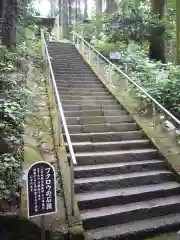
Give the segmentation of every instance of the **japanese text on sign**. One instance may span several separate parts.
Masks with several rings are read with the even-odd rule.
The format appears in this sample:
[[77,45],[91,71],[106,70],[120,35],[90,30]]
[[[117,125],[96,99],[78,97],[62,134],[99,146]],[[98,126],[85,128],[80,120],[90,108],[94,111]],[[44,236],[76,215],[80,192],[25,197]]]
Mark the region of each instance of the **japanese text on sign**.
[[56,186],[55,171],[53,167],[49,163],[43,162],[37,162],[37,163],[31,166],[28,172],[27,186],[28,198],[28,213],[29,217],[37,216],[42,215],[48,214],[56,212]]

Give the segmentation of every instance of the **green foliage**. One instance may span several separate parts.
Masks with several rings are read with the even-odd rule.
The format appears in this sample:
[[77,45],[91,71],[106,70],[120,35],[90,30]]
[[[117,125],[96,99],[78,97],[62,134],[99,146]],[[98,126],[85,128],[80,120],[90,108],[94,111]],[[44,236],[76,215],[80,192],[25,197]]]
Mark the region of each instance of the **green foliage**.
[[[0,157],[0,168],[1,172],[0,183],[1,194],[0,195],[0,199],[8,198],[12,192],[15,192],[18,187],[20,178],[22,173],[21,173],[23,158],[23,128],[24,118],[27,111],[27,107],[22,96],[22,91],[17,91],[23,88],[22,83],[19,82],[18,78],[12,75],[12,79],[10,74],[2,76],[4,77],[5,87],[6,91],[4,92],[3,97],[0,102],[0,108],[3,115],[3,120],[0,127],[3,131],[3,140],[5,148],[3,152]],[[15,91],[14,92],[12,86],[15,86]]]
[[0,199],[8,199],[15,189],[19,186],[20,182],[20,177],[22,173],[22,162],[23,156],[16,154],[14,155],[10,153],[6,153],[1,155],[0,156],[0,169],[1,173],[0,182]]
[[106,53],[112,52],[116,50],[116,48],[115,44],[111,43],[107,43],[104,41],[96,39],[92,40],[91,43],[95,46],[97,50],[101,52]]
[[[153,97],[176,116],[180,119],[180,80],[179,82],[180,76],[180,66],[176,66],[171,63],[163,64],[159,62],[150,61],[146,55],[143,51],[142,46],[132,42],[127,45],[121,45],[121,56],[120,65],[121,69],[125,71],[125,66],[128,65],[128,76],[141,86]],[[149,101],[145,95],[135,89],[137,92],[137,96],[148,103]]]
[[111,16],[108,16],[106,22],[106,31],[110,42],[115,42],[119,40],[127,41],[132,40],[139,42],[141,42],[144,40],[152,40],[156,35],[156,37],[162,35],[165,31],[165,20],[161,20],[161,22],[159,21],[158,16],[153,15],[151,11],[150,5],[147,1],[146,6],[145,8],[142,2],[138,4],[134,3],[134,1],[128,1],[123,0],[122,2],[121,0],[121,7],[119,12]]
[[23,16],[17,25],[17,44],[15,49],[8,49],[4,46],[0,44],[0,86],[1,90],[0,109],[1,114],[0,117],[0,152],[1,150],[0,159],[0,169],[1,173],[0,178],[0,200],[4,199],[8,199],[18,190],[22,175],[22,166],[24,159],[24,147],[23,138],[25,122],[25,117],[31,114],[27,105],[27,99],[31,100],[31,93],[26,86],[26,74],[20,66],[19,63],[24,61],[33,62],[39,66],[41,58],[41,42],[34,36],[34,32],[37,30],[37,26],[31,20],[31,25],[27,24],[26,19]]
[[90,40],[94,31],[94,26],[90,23],[81,23],[83,24],[74,25],[73,28],[74,31],[80,34],[85,38],[90,38]]
[[[125,71],[128,69],[128,74],[132,79],[146,90],[153,97],[176,116],[180,119],[180,80],[180,67],[176,66],[171,63],[163,64],[160,62],[150,61],[148,57],[149,47],[149,42],[153,38],[164,34],[168,45],[167,52],[169,59],[172,59],[173,51],[175,40],[175,0],[168,1],[168,10],[166,19],[159,20],[159,17],[152,15],[150,1],[131,0],[131,1],[122,0],[120,4],[120,9],[118,13],[108,16],[104,16],[103,21],[99,21],[100,26],[102,23],[101,30],[96,37],[91,42],[96,49],[104,53],[108,53],[114,51],[119,51],[121,56],[120,60],[118,60],[118,64],[121,69]],[[136,88],[137,96],[149,104],[149,100],[140,92]]]
[[73,26],[73,30],[78,33],[85,38],[93,39],[92,38],[94,37],[99,38],[100,35],[103,30],[104,27],[105,15],[104,13],[99,13],[95,15],[94,15],[90,23],[86,23],[76,24]]

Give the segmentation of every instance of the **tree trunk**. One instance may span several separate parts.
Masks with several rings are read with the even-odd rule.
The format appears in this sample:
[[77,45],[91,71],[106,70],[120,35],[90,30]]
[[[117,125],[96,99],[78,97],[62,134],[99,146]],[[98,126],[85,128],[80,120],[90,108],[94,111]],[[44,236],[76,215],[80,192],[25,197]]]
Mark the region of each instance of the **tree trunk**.
[[67,39],[69,38],[69,29],[68,14],[68,7],[67,0],[62,0],[63,4],[62,3],[63,14],[62,12],[63,17],[62,22],[63,20],[63,37]]
[[[164,34],[159,35],[161,36],[154,37],[151,41],[150,46],[150,50],[151,58],[158,61],[162,61],[164,64],[166,61],[166,54],[165,39]],[[152,3],[152,13],[154,14],[158,14],[158,16],[160,20],[164,18],[165,14],[166,0],[152,0],[151,5]]]
[[3,5],[3,12],[2,29],[2,40],[3,44],[7,46],[8,47],[12,47],[16,45],[16,32],[17,8],[17,4],[16,0],[4,0]]
[[75,21],[77,24],[78,20],[78,0],[75,0]]
[[118,4],[116,0],[106,0],[106,8],[105,12],[108,14],[112,14],[117,12],[118,10]]
[[59,26],[62,26],[62,17],[63,19],[62,14],[62,0],[58,0],[59,16]]
[[72,23],[72,3],[73,5],[72,0],[69,0],[68,3],[68,8],[69,14],[68,12],[69,18],[69,25],[73,24]]
[[87,0],[84,0],[84,19],[87,19],[88,17],[88,4]]
[[96,0],[96,13],[98,13],[102,12],[102,0]]
[[81,9],[81,0],[78,0],[78,4],[77,2],[78,8],[78,21],[81,21],[82,20],[81,16],[82,18]]
[[4,17],[3,16],[3,0],[0,0],[0,18]]
[[54,5],[53,0],[49,0],[50,2],[50,8],[51,10],[50,11],[51,17],[54,17]]

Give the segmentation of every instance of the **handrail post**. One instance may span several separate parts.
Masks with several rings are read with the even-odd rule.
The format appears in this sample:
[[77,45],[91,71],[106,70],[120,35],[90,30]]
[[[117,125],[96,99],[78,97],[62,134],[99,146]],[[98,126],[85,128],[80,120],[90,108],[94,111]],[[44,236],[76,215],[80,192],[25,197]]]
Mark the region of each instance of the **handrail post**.
[[82,53],[84,57],[85,48],[84,43],[84,42],[83,40],[82,43]]
[[72,32],[73,36],[73,45],[75,42],[75,36],[74,32]]
[[97,54],[97,71],[99,74],[100,70],[100,58]]
[[112,77],[111,73],[112,75],[112,70],[113,70],[111,65],[109,63],[109,75],[108,73],[109,77],[109,85],[111,90],[112,84]]
[[80,38],[80,51],[83,56],[83,42]]
[[90,64],[91,62],[91,50],[89,46],[88,48],[88,60]]
[[154,136],[154,140],[156,136],[156,107],[154,103],[152,101],[152,107],[153,115],[152,113],[153,117],[153,124]]
[[79,51],[79,38],[77,36],[77,47]]

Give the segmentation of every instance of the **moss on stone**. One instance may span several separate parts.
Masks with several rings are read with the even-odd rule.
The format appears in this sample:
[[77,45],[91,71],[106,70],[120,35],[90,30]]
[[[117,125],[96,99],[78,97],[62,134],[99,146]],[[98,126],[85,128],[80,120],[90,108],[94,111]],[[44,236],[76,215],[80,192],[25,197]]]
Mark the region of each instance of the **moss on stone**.
[[70,228],[69,229],[69,239],[74,240],[82,240],[86,239],[84,237],[84,231],[82,225],[77,225],[75,226],[74,226]]
[[164,234],[151,238],[147,238],[144,240],[176,240],[180,239],[180,235],[179,235],[176,233],[167,233],[169,234]]

